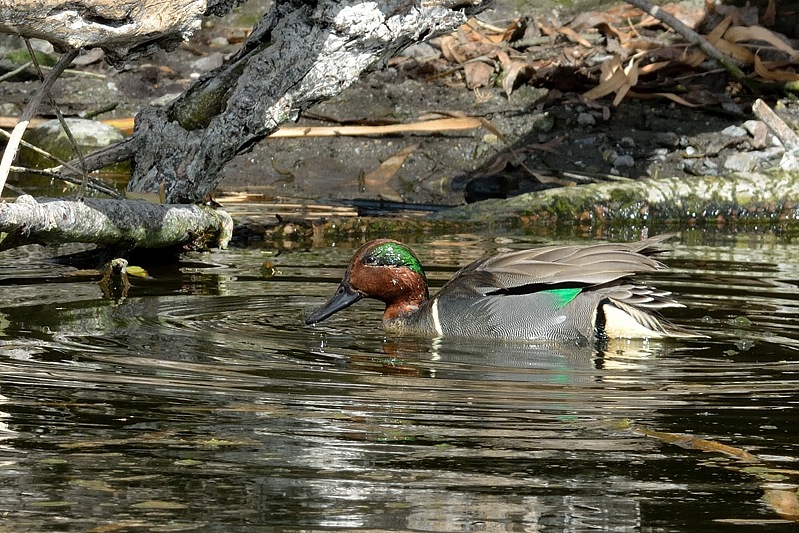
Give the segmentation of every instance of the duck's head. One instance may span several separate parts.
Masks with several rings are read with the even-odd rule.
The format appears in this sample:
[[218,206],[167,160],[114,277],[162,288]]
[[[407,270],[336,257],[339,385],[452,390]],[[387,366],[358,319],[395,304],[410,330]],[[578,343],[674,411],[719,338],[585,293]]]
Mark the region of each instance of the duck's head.
[[306,324],[312,324],[320,322],[337,312],[353,304],[364,297],[377,299],[387,304],[383,319],[388,320],[416,311],[429,297],[426,276],[418,259],[408,247],[396,241],[384,239],[370,241],[356,251],[334,296],[326,303],[307,317]]

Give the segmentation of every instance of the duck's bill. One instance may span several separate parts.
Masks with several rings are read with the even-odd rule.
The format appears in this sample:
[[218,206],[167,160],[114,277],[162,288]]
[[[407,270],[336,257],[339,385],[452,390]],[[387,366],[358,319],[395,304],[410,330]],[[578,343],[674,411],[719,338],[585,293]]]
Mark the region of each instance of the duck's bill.
[[306,325],[314,324],[322,321],[339,311],[355,303],[363,297],[361,293],[353,290],[348,284],[342,283],[332,298],[320,308],[309,315],[306,319]]

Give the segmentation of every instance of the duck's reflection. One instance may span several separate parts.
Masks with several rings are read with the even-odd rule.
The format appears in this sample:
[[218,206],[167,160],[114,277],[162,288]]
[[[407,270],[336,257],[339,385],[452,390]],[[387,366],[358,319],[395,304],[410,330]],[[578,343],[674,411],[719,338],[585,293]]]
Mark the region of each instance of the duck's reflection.
[[562,383],[614,380],[614,374],[644,367],[656,357],[679,349],[678,345],[660,341],[651,342],[645,339],[610,339],[593,345],[549,342],[501,342],[479,339],[468,339],[396,337],[385,339],[381,354],[356,354],[348,356],[350,368],[377,371],[381,373],[447,379],[464,379],[486,381],[521,381],[541,383]]

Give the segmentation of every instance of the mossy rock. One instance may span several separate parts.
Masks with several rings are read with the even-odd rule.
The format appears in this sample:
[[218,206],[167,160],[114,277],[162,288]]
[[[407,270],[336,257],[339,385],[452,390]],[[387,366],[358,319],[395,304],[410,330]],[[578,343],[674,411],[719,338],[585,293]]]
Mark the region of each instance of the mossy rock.
[[[79,148],[84,155],[124,139],[125,135],[121,130],[103,123],[87,119],[67,118],[66,122]],[[67,161],[77,157],[75,150],[58,120],[50,120],[27,130],[23,139],[62,160]],[[32,150],[22,147],[20,151],[20,161],[23,166],[40,169],[52,167],[58,165],[55,161]],[[129,171],[129,164],[111,166],[105,169],[118,172]]]
[[[67,118],[66,122],[81,151],[85,155],[124,139],[125,135],[121,130],[103,123],[87,119]],[[58,120],[49,120],[26,131],[23,138],[27,142],[53,155],[63,161],[67,161],[77,158],[74,146],[72,145]],[[119,190],[124,190],[130,175],[130,164],[126,162],[108,166],[94,174],[105,181],[114,183]],[[19,164],[24,167],[38,169],[51,168],[58,165],[58,162],[28,148],[20,147]],[[19,185],[26,190],[42,188],[47,189],[55,185],[50,179],[30,174],[20,175]]]

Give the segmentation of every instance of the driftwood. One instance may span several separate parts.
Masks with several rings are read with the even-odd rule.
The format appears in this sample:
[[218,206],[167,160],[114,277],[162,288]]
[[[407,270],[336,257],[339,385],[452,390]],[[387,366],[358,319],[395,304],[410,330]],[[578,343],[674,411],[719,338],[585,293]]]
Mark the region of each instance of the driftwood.
[[0,251],[25,244],[58,244],[70,242],[83,242],[128,249],[139,248],[161,248],[179,246],[188,243],[209,244],[225,248],[232,235],[233,223],[231,218],[226,212],[199,205],[161,205],[138,200],[117,200],[88,198],[81,201],[50,199],[35,199],[25,194],[12,203],[0,203],[0,231],[4,232],[0,241]]
[[143,110],[137,117],[134,140],[129,147],[134,158],[134,169],[128,190],[139,192],[157,192],[163,184],[168,203],[189,202],[201,198],[212,191],[221,179],[220,172],[226,163],[275,130],[282,122],[294,119],[309,106],[338,93],[357,79],[363,71],[412,43],[453,29],[466,20],[465,12],[449,9],[487,3],[479,1],[468,2],[385,0],[368,2],[353,0],[323,0],[310,5],[303,2],[277,0],[246,41],[241,50],[222,67],[197,83],[179,99],[165,108]]
[[45,39],[61,49],[102,48],[111,62],[121,65],[127,60],[152,52],[158,47],[172,49],[198,29],[205,13],[225,14],[245,0],[181,0],[165,2],[161,0],[15,0],[11,2],[0,2],[0,32]]

